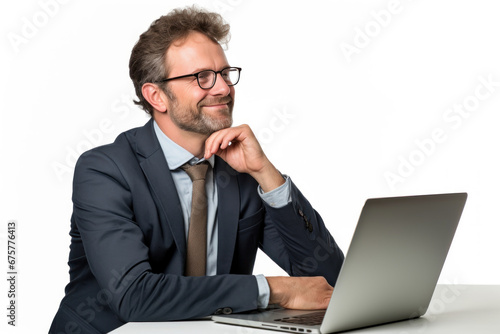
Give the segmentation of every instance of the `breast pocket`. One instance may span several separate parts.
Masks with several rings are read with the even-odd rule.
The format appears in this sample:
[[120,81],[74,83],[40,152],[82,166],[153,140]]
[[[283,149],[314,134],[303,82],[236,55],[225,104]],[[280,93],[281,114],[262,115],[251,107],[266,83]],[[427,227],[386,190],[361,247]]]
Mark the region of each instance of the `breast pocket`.
[[262,225],[264,220],[265,212],[264,208],[262,207],[255,213],[249,216],[239,220],[238,225],[238,233],[247,232],[245,231],[250,230],[258,227]]

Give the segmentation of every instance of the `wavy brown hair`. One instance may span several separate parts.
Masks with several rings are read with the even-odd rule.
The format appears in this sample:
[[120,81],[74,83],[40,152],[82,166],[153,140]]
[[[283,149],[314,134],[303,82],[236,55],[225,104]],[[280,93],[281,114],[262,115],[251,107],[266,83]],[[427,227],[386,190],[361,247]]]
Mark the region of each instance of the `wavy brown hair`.
[[[195,31],[202,33],[217,43],[224,45],[228,43],[230,37],[229,33],[230,27],[225,21],[220,14],[207,11],[195,6],[179,9],[175,9],[166,15],[162,16],[151,24],[148,30],[142,34],[132,50],[129,65],[129,74],[133,82],[135,90],[139,100],[133,102],[152,115],[153,113],[153,108],[147,101],[142,94],[142,86],[146,83],[153,83],[163,79],[168,76],[169,70],[166,66],[166,52],[172,43],[187,36],[190,32]],[[165,86],[161,88],[167,92]]]

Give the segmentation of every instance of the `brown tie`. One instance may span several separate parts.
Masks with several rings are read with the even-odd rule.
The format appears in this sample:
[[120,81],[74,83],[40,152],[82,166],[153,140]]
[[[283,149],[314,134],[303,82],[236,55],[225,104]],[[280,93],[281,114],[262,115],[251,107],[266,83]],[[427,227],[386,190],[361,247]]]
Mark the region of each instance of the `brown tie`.
[[207,229],[207,198],[205,188],[205,178],[207,170],[209,166],[207,161],[203,161],[202,163],[195,165],[184,164],[181,168],[186,171],[192,181],[193,186],[192,193],[192,199],[190,220],[187,245],[186,276],[204,276],[206,273],[206,251]]

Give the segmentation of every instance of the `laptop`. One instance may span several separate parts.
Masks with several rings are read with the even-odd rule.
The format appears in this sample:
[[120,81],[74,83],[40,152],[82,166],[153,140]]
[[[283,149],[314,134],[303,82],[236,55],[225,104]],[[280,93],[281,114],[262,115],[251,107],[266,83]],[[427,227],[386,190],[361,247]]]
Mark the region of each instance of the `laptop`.
[[212,320],[221,323],[298,333],[333,333],[420,317],[425,313],[429,305],[467,198],[467,193],[444,194],[368,199],[363,208],[337,281],[327,310],[294,310],[279,308],[236,314],[212,316]]

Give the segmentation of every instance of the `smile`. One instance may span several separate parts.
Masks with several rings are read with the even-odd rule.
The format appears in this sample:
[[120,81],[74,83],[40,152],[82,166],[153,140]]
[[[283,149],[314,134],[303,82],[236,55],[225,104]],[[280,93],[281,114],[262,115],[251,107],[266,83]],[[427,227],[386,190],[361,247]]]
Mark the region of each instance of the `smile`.
[[228,106],[227,104],[216,104],[212,105],[206,105],[202,107],[211,108],[224,108]]

